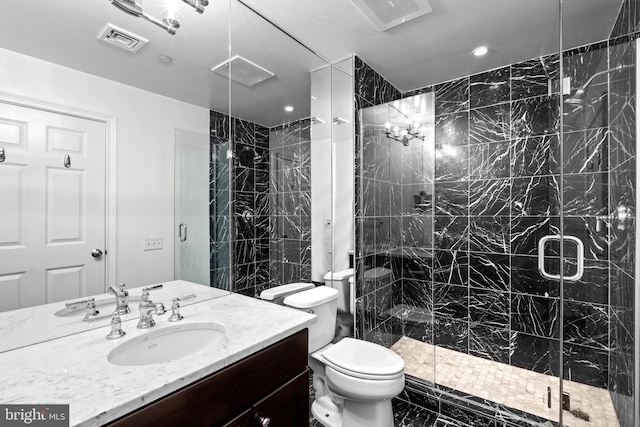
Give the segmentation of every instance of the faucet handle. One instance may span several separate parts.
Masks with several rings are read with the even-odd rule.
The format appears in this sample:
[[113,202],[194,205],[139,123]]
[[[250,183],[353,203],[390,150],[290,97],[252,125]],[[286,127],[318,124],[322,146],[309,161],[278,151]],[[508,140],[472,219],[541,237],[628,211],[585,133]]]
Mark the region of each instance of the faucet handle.
[[180,298],[178,297],[173,298],[172,303],[172,314],[168,319],[169,322],[174,322],[182,320],[184,318],[180,313],[179,311],[180,307],[179,301],[187,299],[195,298],[197,296],[194,294],[189,294],[191,295],[184,296]]
[[99,314],[99,312],[97,309],[94,298],[90,298],[86,300],[86,314],[84,318],[82,320],[83,322],[87,322]]
[[120,314],[117,310],[110,314],[96,317],[95,317],[88,320],[89,323],[92,323],[100,321],[111,318],[111,330],[109,334],[105,337],[109,340],[117,339],[123,337],[126,333],[121,328],[121,321]]
[[78,306],[81,305],[89,303],[90,301],[92,302],[96,300],[93,298],[86,298],[88,299],[79,300],[65,303],[65,307],[69,308],[73,308]]
[[161,284],[157,285],[155,285],[150,287],[146,287],[142,289],[142,301],[145,302],[149,302],[149,291],[155,290],[163,288],[163,285]]
[[121,321],[120,314],[117,310],[111,314],[111,330],[109,334],[105,337],[109,340],[117,339],[122,337],[127,333],[121,329]]

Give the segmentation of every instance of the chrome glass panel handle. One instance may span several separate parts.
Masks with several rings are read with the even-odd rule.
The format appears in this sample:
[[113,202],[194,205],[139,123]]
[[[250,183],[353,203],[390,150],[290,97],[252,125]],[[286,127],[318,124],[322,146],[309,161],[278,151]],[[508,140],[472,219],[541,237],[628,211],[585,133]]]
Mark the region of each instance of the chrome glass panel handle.
[[6,158],[5,155],[5,151],[3,147],[0,147],[0,162],[4,162]]
[[187,225],[184,223],[180,223],[179,228],[179,238],[181,242],[185,242],[187,239]]
[[577,270],[575,275],[566,277],[565,278],[566,281],[577,281],[581,279],[584,273],[584,245],[582,241],[577,237],[573,236],[565,235],[564,238],[575,243],[577,247]]
[[584,273],[584,244],[580,239],[574,236],[570,236],[566,235],[563,237],[559,235],[549,235],[541,238],[538,243],[538,270],[543,277],[553,280],[561,280],[561,274],[551,274],[546,271],[544,263],[545,259],[544,250],[547,242],[552,241],[561,241],[565,239],[575,243],[577,247],[577,269],[576,274],[563,278],[567,281],[577,281],[581,279]]
[[538,243],[538,269],[540,274],[544,277],[551,280],[560,280],[561,276],[559,274],[557,275],[546,272],[545,267],[545,257],[544,253],[545,247],[547,242],[552,241],[561,241],[561,235],[548,235],[541,238]]

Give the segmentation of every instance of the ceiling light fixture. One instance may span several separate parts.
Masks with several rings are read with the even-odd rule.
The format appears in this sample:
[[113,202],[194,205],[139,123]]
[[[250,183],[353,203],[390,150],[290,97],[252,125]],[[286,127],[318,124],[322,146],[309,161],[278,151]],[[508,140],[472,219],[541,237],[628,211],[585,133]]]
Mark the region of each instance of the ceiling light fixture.
[[[180,27],[179,23],[175,18],[174,13],[171,13],[161,21],[145,13],[141,4],[136,0],[110,0],[111,3],[119,9],[130,15],[137,17],[140,17],[162,28],[170,34],[175,36],[176,32],[176,29]],[[209,0],[181,0],[185,3],[195,9],[198,13],[202,14],[209,3]],[[170,8],[170,10],[175,10],[175,8]]]
[[292,112],[294,111],[294,107],[292,106],[285,106],[284,109],[286,112]]
[[384,125],[386,129],[385,134],[388,139],[390,139],[401,142],[405,146],[409,146],[409,141],[415,138],[423,141],[425,137],[426,127],[417,122],[409,123],[406,128],[401,129],[399,126],[392,127],[391,123],[388,122]]
[[481,46],[476,48],[472,51],[472,52],[474,56],[483,56],[487,54],[488,52],[488,48],[485,46]]

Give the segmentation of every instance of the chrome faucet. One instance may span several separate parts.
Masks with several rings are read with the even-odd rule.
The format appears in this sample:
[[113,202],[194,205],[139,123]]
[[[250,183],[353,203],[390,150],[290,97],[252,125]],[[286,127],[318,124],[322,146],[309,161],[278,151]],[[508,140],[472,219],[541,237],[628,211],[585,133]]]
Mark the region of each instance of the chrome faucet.
[[140,316],[137,328],[142,329],[153,327],[156,323],[153,319],[153,314],[161,315],[165,313],[166,311],[162,303],[153,303],[149,298],[149,291],[159,289],[163,287],[163,285],[158,285],[142,289],[142,300],[139,306]]
[[115,311],[122,315],[130,313],[131,311],[128,305],[128,301],[129,295],[128,291],[124,290],[126,284],[122,283],[122,284],[115,286],[111,284],[107,292],[111,294],[115,295],[116,300],[116,304]]

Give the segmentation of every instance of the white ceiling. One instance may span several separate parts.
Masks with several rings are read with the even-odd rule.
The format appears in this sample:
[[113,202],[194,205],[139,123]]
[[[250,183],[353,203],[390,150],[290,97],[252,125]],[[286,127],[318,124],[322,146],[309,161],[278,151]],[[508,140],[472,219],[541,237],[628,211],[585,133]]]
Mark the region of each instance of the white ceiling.
[[[182,25],[174,37],[147,21],[128,15],[111,5],[109,0],[2,0],[0,19],[0,47],[12,50],[207,108],[227,112],[231,101],[231,114],[269,126],[309,115],[310,83],[309,71],[356,53],[402,92],[558,51],[559,41],[559,15],[558,0],[430,0],[434,12],[384,32],[377,30],[349,0],[242,0],[320,56],[315,55],[235,0],[212,0],[202,16],[181,2],[178,18]],[[563,40],[565,48],[607,39],[623,0],[563,0]],[[276,77],[250,88],[228,82],[209,70],[228,58],[229,52],[240,55],[275,73]],[[96,36],[108,22],[149,39],[150,43],[135,55],[98,41]],[[165,0],[144,0],[144,10],[160,20],[165,16]],[[482,44],[490,47],[489,55],[476,59],[469,52]],[[157,61],[160,55],[170,56],[173,60],[169,66]],[[281,110],[286,103],[296,106],[294,113],[286,114]]]

